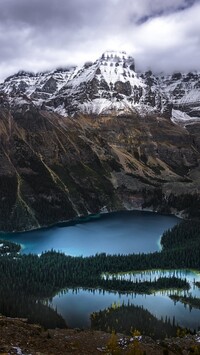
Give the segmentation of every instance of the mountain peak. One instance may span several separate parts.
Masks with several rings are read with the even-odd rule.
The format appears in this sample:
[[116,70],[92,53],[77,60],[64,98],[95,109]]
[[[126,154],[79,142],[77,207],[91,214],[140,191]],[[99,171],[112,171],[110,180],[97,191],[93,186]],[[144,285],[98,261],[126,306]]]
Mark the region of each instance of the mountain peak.
[[108,50],[110,51],[105,51],[102,55],[100,59],[101,62],[105,61],[108,62],[117,64],[121,64],[130,65],[128,66],[133,65],[133,70],[135,70],[135,65],[134,58],[126,53],[125,51],[120,51]]
[[105,59],[117,57],[124,59],[127,59],[128,57],[127,53],[125,51],[121,51],[107,50],[109,51],[105,51],[102,55],[102,57],[106,58]]
[[142,115],[146,115],[146,112],[159,112],[167,117],[171,117],[172,104],[174,109],[179,111],[174,113],[172,120],[179,123],[180,119],[185,124],[186,119],[190,121],[190,117],[181,115],[180,111],[184,111],[196,119],[200,117],[199,103],[200,73],[178,73],[171,75],[156,76],[150,71],[140,74],[136,74],[134,58],[123,51],[107,50],[94,62],[87,62],[83,66],[62,68],[53,71],[38,73],[37,74],[21,71],[7,78],[4,83],[0,84],[0,93],[8,95],[9,102],[13,107],[26,104],[24,101],[24,94],[36,106],[45,108],[54,111],[63,115],[73,115],[78,112],[101,114],[102,113],[115,112],[119,114],[136,110]]

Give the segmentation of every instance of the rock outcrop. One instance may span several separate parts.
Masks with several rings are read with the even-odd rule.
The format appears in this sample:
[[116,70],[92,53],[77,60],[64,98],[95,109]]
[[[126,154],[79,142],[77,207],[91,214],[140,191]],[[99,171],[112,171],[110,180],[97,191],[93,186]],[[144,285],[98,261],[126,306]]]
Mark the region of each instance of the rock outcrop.
[[[200,125],[198,118],[190,116],[192,112],[181,111],[180,102],[194,90],[198,90],[199,74],[188,75],[178,73],[168,77],[157,77],[150,71],[140,75],[136,74],[134,59],[122,52],[107,52],[94,63],[87,63],[81,68],[60,69],[53,72],[36,74],[21,72],[7,79],[0,87],[0,230],[8,231],[32,229],[72,219],[81,215],[130,208],[147,208],[167,212],[185,211],[186,214],[198,214],[200,207],[199,191],[200,187],[199,175],[200,171],[200,141],[199,137]],[[187,105],[198,111],[198,99],[194,103],[187,101]],[[191,195],[197,209],[191,208]]]
[[135,337],[125,336],[122,334],[118,334],[114,337],[114,341],[111,340],[111,334],[99,331],[74,329],[55,329],[45,330],[38,325],[28,324],[26,319],[14,318],[8,318],[0,316],[0,329],[1,333],[0,344],[0,354],[41,355],[53,355],[76,354],[81,355],[107,353],[113,350],[112,348],[120,354],[128,354],[131,352],[146,353],[150,355],[177,354],[177,353],[188,354],[199,353],[200,346],[199,345],[200,334],[192,335],[187,335],[181,338],[172,338],[161,341],[155,341],[149,337],[145,336]]

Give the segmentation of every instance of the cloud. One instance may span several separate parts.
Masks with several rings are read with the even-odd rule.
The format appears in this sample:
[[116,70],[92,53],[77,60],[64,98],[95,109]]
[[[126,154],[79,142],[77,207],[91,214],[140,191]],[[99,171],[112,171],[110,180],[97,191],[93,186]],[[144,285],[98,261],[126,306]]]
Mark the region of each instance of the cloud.
[[174,70],[185,70],[200,69],[200,63],[197,61],[200,56],[200,25],[199,21],[200,11],[200,4],[195,4],[195,5],[182,11],[178,11],[174,13],[154,18],[148,21],[138,29],[135,39],[138,49],[140,45],[140,54],[138,57],[140,65],[146,66],[147,62],[146,57],[147,56],[149,61],[149,65],[155,70],[173,71]]
[[34,0],[30,1],[24,0],[1,0],[0,23],[0,46],[1,50],[0,61],[0,75],[1,79],[21,69],[35,71],[44,70],[72,64],[79,64],[89,60],[95,60],[106,49],[126,50],[136,58],[136,66],[141,69],[150,68],[165,71],[200,69],[199,56],[200,58],[200,25],[199,21],[200,15],[200,4],[198,0],[170,0],[166,1],[160,0],[75,0]]

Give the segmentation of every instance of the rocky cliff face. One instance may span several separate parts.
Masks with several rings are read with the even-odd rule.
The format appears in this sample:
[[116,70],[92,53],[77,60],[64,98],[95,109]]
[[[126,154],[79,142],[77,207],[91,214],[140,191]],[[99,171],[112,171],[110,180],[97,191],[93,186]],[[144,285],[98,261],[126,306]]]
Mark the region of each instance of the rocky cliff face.
[[[135,72],[134,59],[121,52],[106,52],[94,63],[87,63],[81,68],[67,68],[48,73],[34,74],[22,72],[7,79],[0,87],[0,229],[9,231],[35,228],[74,218],[78,216],[101,211],[110,211],[128,208],[140,208],[145,207],[165,211],[188,210],[195,202],[198,215],[200,183],[199,178],[200,141],[199,136],[200,125],[198,113],[198,93],[199,74],[178,74],[166,77],[156,76],[150,72],[139,74]],[[191,93],[193,101],[188,100]]]
[[160,91],[158,81],[149,71],[140,76],[136,73],[134,59],[123,52],[115,52],[111,51],[105,53],[97,60],[93,63],[88,62],[82,67],[73,67],[35,75],[31,73],[21,72],[6,79],[4,83],[0,85],[0,90],[4,93],[9,95],[11,102],[13,98],[27,100],[31,100],[33,104],[40,108],[45,108],[63,115],[75,116],[77,113],[98,114],[115,112],[118,116],[121,112],[132,112],[132,110],[139,110],[142,115],[144,109],[151,112],[162,112],[169,110],[168,115],[172,114],[171,113],[168,102],[168,98],[164,91]]

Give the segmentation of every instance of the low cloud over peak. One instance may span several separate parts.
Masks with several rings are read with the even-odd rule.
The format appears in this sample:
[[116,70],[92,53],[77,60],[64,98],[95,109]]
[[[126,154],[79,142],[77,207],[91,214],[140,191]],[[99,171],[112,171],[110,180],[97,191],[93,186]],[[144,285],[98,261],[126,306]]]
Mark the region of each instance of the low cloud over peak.
[[48,0],[34,0],[30,2],[26,0],[1,0],[0,23],[0,46],[1,50],[0,63],[0,75],[1,81],[7,76],[21,69],[37,71],[73,64],[80,64],[88,60],[96,60],[106,49],[125,50],[136,58],[136,67],[142,70],[150,68],[157,71],[191,70],[195,69],[200,70],[200,64],[199,60],[200,54],[200,2],[193,0],[170,0],[166,1],[158,0],[108,0],[104,2],[100,0]]

